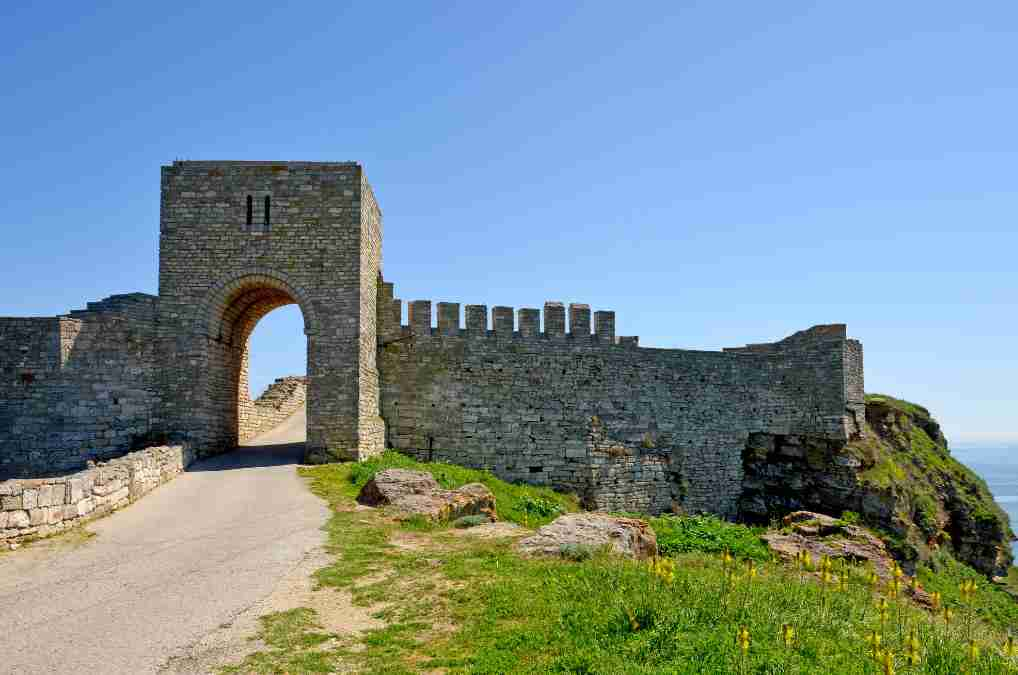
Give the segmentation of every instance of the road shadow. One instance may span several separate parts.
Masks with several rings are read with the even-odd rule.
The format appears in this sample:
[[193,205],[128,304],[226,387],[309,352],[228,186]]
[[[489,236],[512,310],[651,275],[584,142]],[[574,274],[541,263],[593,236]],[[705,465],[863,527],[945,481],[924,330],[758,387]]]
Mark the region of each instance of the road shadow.
[[232,451],[197,461],[193,463],[187,468],[188,472],[222,471],[301,464],[305,449],[305,443],[299,443],[288,443],[241,446]]

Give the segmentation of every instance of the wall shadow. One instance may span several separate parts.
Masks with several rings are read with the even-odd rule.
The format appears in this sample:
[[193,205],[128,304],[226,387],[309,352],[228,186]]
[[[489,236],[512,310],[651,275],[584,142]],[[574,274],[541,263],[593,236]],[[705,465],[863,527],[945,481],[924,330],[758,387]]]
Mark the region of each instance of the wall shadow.
[[305,450],[305,442],[289,443],[243,446],[237,448],[232,451],[193,462],[185,471],[189,472],[224,471],[276,466],[295,465],[302,463]]

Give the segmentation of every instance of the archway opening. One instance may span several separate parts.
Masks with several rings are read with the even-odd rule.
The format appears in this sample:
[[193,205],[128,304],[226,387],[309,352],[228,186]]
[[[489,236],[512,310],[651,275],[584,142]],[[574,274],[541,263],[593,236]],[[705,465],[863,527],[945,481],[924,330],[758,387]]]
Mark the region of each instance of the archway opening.
[[[209,328],[210,346],[208,369],[208,393],[211,437],[210,445],[221,450],[230,450],[241,445],[251,444],[289,420],[290,433],[273,442],[280,443],[304,443],[307,435],[306,407],[307,389],[308,339],[302,335],[306,314],[296,293],[281,281],[262,275],[254,275],[236,281],[224,288],[212,305]],[[273,368],[257,357],[253,372],[251,337],[265,318],[268,341],[289,341],[288,347],[280,345],[278,349],[286,349],[293,354],[299,354],[303,362],[296,372],[289,373],[278,383],[269,375]],[[280,308],[286,308],[278,318],[266,318]],[[285,337],[279,328],[293,327]],[[291,419],[300,415],[300,425]]]
[[298,305],[291,304],[271,311],[258,321],[248,339],[238,383],[238,437],[241,444],[252,443],[273,430],[279,431],[268,436],[283,438],[293,442],[306,442],[307,352],[303,331],[303,318]]

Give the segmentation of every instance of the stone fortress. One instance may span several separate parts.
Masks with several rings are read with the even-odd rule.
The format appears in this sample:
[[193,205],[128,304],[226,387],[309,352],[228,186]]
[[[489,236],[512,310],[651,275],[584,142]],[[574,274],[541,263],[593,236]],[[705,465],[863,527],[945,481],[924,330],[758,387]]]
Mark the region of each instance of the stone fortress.
[[[646,512],[680,510],[736,517],[749,480],[743,460],[754,445],[845,444],[864,419],[862,344],[847,338],[844,325],[817,326],[774,343],[747,345],[717,352],[643,348],[636,338],[615,335],[615,313],[548,301],[541,310],[420,300],[408,304],[408,326],[392,283],[382,280],[382,215],[360,164],[323,162],[179,161],[161,168],[159,295],[134,293],[89,303],[86,309],[48,318],[0,318],[0,479],[33,478],[39,483],[0,482],[0,492],[28,526],[29,499],[38,509],[41,489],[48,486],[53,509],[71,510],[74,480],[133,498],[133,471],[129,466],[123,482],[111,473],[67,481],[66,491],[59,479],[104,459],[114,467],[131,463],[121,455],[155,445],[158,452],[146,458],[146,486],[169,477],[195,458],[232,449],[304,403],[305,381],[283,379],[255,403],[247,392],[248,339],[255,325],[267,312],[296,303],[302,312],[307,336],[307,462],[364,459],[390,446],[421,458],[489,469],[503,478],[575,491],[592,508]],[[149,466],[151,456],[172,456],[170,464]]]

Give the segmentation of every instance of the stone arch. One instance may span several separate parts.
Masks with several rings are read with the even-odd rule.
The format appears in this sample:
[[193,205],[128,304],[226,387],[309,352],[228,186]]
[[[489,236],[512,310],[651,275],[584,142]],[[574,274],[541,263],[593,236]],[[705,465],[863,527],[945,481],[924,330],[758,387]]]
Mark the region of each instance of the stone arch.
[[[320,328],[314,305],[307,293],[283,273],[266,268],[255,267],[226,277],[214,286],[196,310],[194,320],[196,333],[205,338],[208,346],[207,375],[207,399],[211,405],[208,411],[214,423],[212,445],[227,448],[246,438],[253,407],[248,384],[249,338],[258,322],[270,312],[280,307],[295,304],[300,308],[304,321],[304,332],[308,339],[307,352],[309,373],[312,369],[310,341]],[[308,414],[309,420],[314,412],[309,391]]]
[[224,339],[222,332],[227,310],[240,294],[248,290],[260,289],[276,291],[280,296],[285,295],[292,299],[273,308],[294,303],[299,305],[304,319],[304,333],[309,336],[317,333],[321,326],[315,310],[314,304],[307,293],[284,273],[264,267],[251,267],[250,269],[231,275],[220,280],[207,294],[195,314],[195,324],[196,332],[214,339]]

